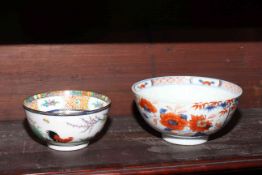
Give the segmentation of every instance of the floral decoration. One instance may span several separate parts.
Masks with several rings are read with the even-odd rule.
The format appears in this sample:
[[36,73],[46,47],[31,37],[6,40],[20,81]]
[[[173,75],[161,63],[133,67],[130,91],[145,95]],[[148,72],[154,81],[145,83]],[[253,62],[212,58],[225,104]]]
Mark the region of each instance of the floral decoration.
[[[47,108],[51,107],[55,107],[58,105],[62,105],[64,104],[60,102],[65,100],[65,106],[63,106],[67,109],[74,109],[85,110],[89,109],[89,101],[91,97],[94,97],[94,99],[98,99],[102,101],[100,104],[94,104],[96,105],[100,105],[96,107],[103,107],[105,103],[110,103],[110,99],[106,96],[90,91],[85,91],[70,90],[66,91],[53,91],[45,93],[43,93],[32,96],[29,97],[24,100],[24,106],[34,110],[43,110],[42,107]],[[38,105],[39,101],[39,100],[43,99],[43,103],[40,104],[42,105]],[[62,98],[62,100],[60,99],[58,98]]]
[[146,87],[148,83],[146,82],[139,85],[140,90],[141,89],[145,88]]
[[203,115],[199,115],[199,116],[192,115],[191,118],[190,122],[189,120],[189,125],[191,130],[197,132],[202,132],[208,130],[212,125],[210,121],[206,119],[207,118]]
[[187,120],[183,118],[183,116],[177,114],[171,113],[164,113],[166,114],[161,114],[161,118],[160,123],[166,127],[168,128],[166,129],[177,130],[183,130],[184,128],[187,124]]
[[221,109],[219,113],[220,115],[221,116],[226,114],[230,112],[230,111],[234,111],[237,107],[238,99],[230,99],[225,101],[221,101],[205,102],[196,103],[191,107],[195,110],[204,110],[211,111],[215,109]]
[[42,106],[47,107],[54,106],[58,104],[59,102],[53,99],[51,100],[45,100],[43,104],[42,105]]
[[205,81],[200,79],[199,82],[203,84],[201,85],[206,85],[210,86],[215,83],[212,81],[206,81],[208,80]]
[[149,101],[143,98],[139,101],[139,104],[145,111],[153,113],[156,113],[157,111],[156,107]]
[[[183,76],[169,76],[167,77],[160,77],[149,79],[136,83],[132,88],[136,96],[136,100],[139,110],[145,121],[161,132],[163,131],[168,134],[183,137],[205,137],[215,132],[224,126],[229,120],[237,107],[239,98],[243,90],[238,86],[232,83],[222,80],[205,77]],[[162,97],[156,98],[147,98],[141,94],[139,92],[148,88],[162,86],[164,85],[192,85],[203,86],[212,88],[215,87],[229,92],[232,96],[227,100],[214,95],[214,97],[207,98],[207,100],[200,101],[193,103],[185,101],[181,103],[178,101],[165,101]]]

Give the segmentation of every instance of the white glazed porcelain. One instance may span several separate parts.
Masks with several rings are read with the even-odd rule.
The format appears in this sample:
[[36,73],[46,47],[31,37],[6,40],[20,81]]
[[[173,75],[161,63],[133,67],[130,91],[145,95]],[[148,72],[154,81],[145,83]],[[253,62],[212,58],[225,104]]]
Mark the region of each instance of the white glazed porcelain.
[[71,151],[81,149],[87,146],[90,139],[96,135],[103,127],[106,121],[109,108],[111,102],[109,98],[103,95],[94,92],[86,91],[66,90],[64,91],[56,91],[38,94],[27,98],[24,101],[24,107],[29,124],[35,135],[47,143],[48,147],[56,150],[65,151]]
[[132,90],[135,95],[135,101],[142,116],[149,125],[161,133],[164,140],[171,143],[183,145],[195,145],[204,143],[208,140],[208,136],[218,131],[228,122],[236,108],[237,108],[238,100],[242,93],[242,89],[237,85],[230,82],[212,78],[189,76],[168,76],[164,77],[159,77],[143,80],[132,85]]

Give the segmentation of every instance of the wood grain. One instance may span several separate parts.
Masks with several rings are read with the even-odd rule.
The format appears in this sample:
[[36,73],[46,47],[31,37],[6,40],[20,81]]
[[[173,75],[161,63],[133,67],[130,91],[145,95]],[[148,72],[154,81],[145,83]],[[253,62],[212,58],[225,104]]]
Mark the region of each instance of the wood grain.
[[41,92],[64,89],[72,89],[91,90],[106,94],[112,99],[111,116],[130,116],[133,112],[132,108],[133,96],[130,88],[133,83],[139,80],[155,76],[176,75],[196,75],[214,77],[223,79],[234,82],[243,87],[244,93],[239,104],[241,108],[262,107],[262,62],[261,62],[262,50],[261,52],[262,42],[220,42],[216,43],[208,42],[189,42],[181,43],[169,43],[119,44],[64,44],[50,45],[46,44],[34,45],[0,45],[0,120],[22,120],[25,116],[22,107],[22,102],[25,97]]
[[223,172],[248,170],[251,168],[257,168],[262,170],[262,150],[261,146],[262,142],[262,129],[261,125],[262,109],[245,109],[237,112],[225,128],[218,133],[212,136],[208,142],[202,145],[190,146],[183,146],[175,145],[165,142],[160,138],[160,134],[150,128],[139,115],[116,117],[111,117],[102,133],[86,148],[78,151],[66,152],[53,151],[37,141],[32,134],[26,122],[18,121],[0,122],[0,174],[20,174],[24,173],[47,174],[113,174],[163,174],[186,173]]

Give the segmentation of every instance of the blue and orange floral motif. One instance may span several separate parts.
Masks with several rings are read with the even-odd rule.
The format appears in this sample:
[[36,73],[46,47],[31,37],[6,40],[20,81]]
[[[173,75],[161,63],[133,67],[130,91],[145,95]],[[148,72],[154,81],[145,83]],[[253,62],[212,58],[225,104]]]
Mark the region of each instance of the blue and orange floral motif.
[[177,115],[179,114],[169,113],[164,113],[166,114],[161,114],[161,118],[160,122],[163,126],[167,127],[168,130],[183,130],[187,124],[187,120],[184,117],[186,116]]
[[208,130],[212,125],[210,121],[206,119],[206,117],[202,115],[197,116],[193,115],[192,114],[191,119],[189,122],[189,126],[192,131],[197,132],[202,132]]
[[213,81],[209,81],[205,80],[205,81],[201,79],[199,81],[202,85],[206,85],[210,86],[214,84],[216,83]]
[[[181,144],[172,139],[178,137],[182,139],[195,138],[201,138],[201,142],[207,139],[208,135],[215,133],[225,125],[230,120],[233,113],[237,107],[238,99],[242,93],[242,89],[237,85],[223,80],[206,77],[188,76],[168,76],[164,77],[159,77],[148,79],[135,83],[132,87],[137,105],[142,116],[149,125],[163,134],[163,139],[170,142]],[[171,96],[175,95],[166,91],[176,91],[176,88],[172,89],[173,85],[182,89],[186,86],[192,89],[192,93],[198,93],[199,89],[208,92],[204,94],[205,98],[192,98],[179,94],[178,98]],[[152,99],[147,97],[146,93],[150,91],[152,87],[158,89],[150,94],[163,93],[169,95],[167,100],[164,95]],[[226,94],[220,94],[219,90],[224,91]],[[197,101],[192,102],[194,99]],[[168,99],[172,98],[172,100]]]
[[230,100],[222,101],[206,102],[195,103],[192,107],[194,110],[205,110],[210,111],[217,108],[222,108],[222,110],[218,113],[221,115],[227,114],[228,112],[236,109],[237,104],[238,100],[236,99],[228,99]]
[[149,83],[145,82],[143,83],[138,86],[140,89],[144,89],[147,85]]
[[149,101],[143,98],[139,101],[139,104],[144,110],[148,112],[155,113],[157,112],[157,108]]

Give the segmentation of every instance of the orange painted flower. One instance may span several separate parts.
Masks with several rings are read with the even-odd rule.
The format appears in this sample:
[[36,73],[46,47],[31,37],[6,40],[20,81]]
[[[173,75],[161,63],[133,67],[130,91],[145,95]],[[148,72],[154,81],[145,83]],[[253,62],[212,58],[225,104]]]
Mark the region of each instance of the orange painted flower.
[[184,128],[187,124],[187,120],[184,119],[179,115],[171,113],[166,113],[161,115],[161,121],[160,119],[161,124],[165,126],[170,129],[175,130],[183,130]]
[[149,112],[156,113],[157,111],[156,107],[154,107],[154,105],[149,101],[143,98],[142,98],[139,103],[139,105],[147,111]]
[[215,82],[205,81],[200,82],[204,85],[208,85],[209,86],[213,84]]
[[211,126],[212,125],[210,121],[206,119],[203,115],[197,116],[192,115],[191,118],[191,120],[189,122],[190,129],[193,131],[199,132],[203,131],[208,130]]

